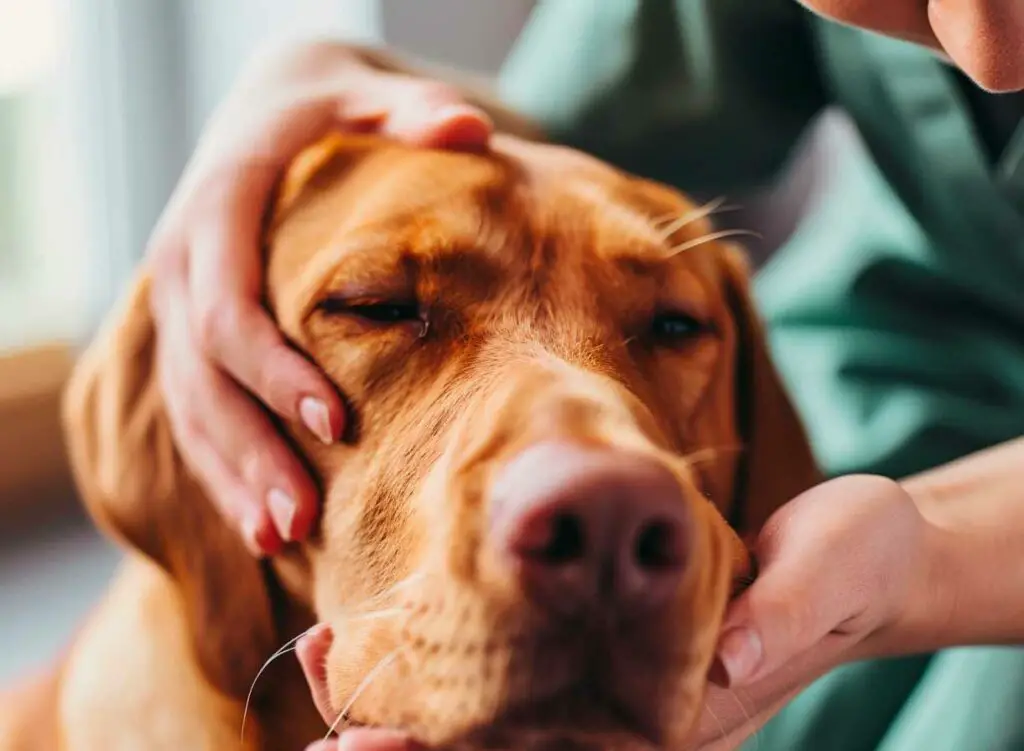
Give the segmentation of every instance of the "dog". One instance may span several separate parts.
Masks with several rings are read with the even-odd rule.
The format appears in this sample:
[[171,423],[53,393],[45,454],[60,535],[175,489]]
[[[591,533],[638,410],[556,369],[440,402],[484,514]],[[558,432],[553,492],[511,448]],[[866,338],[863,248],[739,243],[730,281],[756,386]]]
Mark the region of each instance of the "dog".
[[497,135],[487,153],[455,153],[416,148],[365,135],[331,133],[299,155],[282,179],[266,222],[266,303],[290,341],[323,369],[350,401],[350,431],[339,445],[323,446],[297,425],[282,426],[322,484],[325,506],[314,536],[265,562],[254,558],[217,512],[176,451],[157,383],[148,278],[143,274],[80,360],[64,398],[69,451],[85,504],[98,525],[127,550],[117,578],[56,668],[38,683],[8,698],[0,725],[0,751],[301,749],[327,729],[295,658],[267,660],[317,623],[329,624],[335,634],[322,671],[334,724],[399,726],[438,748],[465,745],[521,749],[529,738],[560,748],[683,748],[699,713],[721,621],[731,593],[753,573],[745,541],[777,507],[819,481],[808,438],[775,370],[753,305],[743,253],[712,227],[709,207],[568,148]]

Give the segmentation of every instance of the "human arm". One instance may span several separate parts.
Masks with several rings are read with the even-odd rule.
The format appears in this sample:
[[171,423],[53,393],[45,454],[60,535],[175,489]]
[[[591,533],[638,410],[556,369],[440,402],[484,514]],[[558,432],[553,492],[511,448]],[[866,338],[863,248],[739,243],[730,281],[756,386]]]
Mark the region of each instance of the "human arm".
[[937,530],[935,537],[933,603],[924,610],[929,614],[913,637],[928,651],[961,644],[1024,644],[1024,438],[1018,438],[908,479],[902,483],[930,525]]

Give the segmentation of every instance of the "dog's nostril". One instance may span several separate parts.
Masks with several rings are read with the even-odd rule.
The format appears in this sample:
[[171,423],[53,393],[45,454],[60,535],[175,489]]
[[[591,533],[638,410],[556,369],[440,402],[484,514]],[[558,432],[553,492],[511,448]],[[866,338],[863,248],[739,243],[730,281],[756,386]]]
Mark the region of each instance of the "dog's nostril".
[[585,556],[586,540],[586,535],[583,522],[578,516],[566,513],[558,513],[551,519],[548,537],[544,544],[530,552],[532,557],[539,562],[549,565],[557,565],[570,563],[581,559]]
[[675,594],[690,557],[688,504],[677,477],[661,462],[626,452],[547,442],[528,448],[502,468],[492,489],[491,532],[496,564],[514,563],[506,570],[515,576],[527,597],[556,615],[567,615],[591,607],[618,609],[629,617],[661,607]]
[[654,520],[642,526],[635,540],[634,554],[636,563],[641,570],[653,572],[674,570],[682,564],[680,550],[679,530],[675,524],[666,520]]

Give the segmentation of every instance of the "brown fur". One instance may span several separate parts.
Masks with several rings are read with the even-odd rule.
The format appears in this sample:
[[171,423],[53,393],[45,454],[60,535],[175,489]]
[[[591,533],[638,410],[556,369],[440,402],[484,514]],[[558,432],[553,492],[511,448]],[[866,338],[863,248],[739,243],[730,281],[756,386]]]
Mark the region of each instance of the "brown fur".
[[[776,507],[817,480],[805,436],[771,365],[747,288],[747,271],[739,251],[715,241],[673,255],[671,248],[708,234],[711,224],[699,218],[665,238],[659,228],[696,208],[672,190],[625,175],[574,151],[498,137],[492,154],[476,155],[417,150],[367,137],[332,135],[300,156],[282,184],[268,229],[267,304],[292,342],[322,367],[351,401],[354,424],[347,442],[327,448],[295,426],[285,426],[324,486],[324,515],[314,538],[263,565],[254,560],[219,516],[176,452],[158,389],[147,279],[143,276],[80,362],[65,401],[69,443],[81,490],[95,520],[131,552],[118,579],[46,692],[53,711],[47,719],[23,720],[0,743],[0,751],[51,751],[54,731],[67,751],[118,749],[297,749],[325,732],[292,658],[279,659],[258,681],[243,746],[237,746],[246,694],[258,669],[276,648],[317,621],[330,622],[336,635],[326,666],[333,705],[344,708],[376,665],[388,660],[351,705],[350,721],[402,725],[437,743],[538,730],[680,745],[693,723],[731,583],[746,567],[745,551],[724,516],[746,533],[757,528]],[[531,442],[558,437],[654,457],[674,471],[697,523],[693,563],[667,612],[605,632],[589,623],[553,624],[533,608],[493,557],[485,525],[488,481],[498,466]],[[416,299],[430,322],[380,326],[320,303],[339,299]],[[651,338],[651,316],[670,306],[707,322],[707,331],[670,345]]]

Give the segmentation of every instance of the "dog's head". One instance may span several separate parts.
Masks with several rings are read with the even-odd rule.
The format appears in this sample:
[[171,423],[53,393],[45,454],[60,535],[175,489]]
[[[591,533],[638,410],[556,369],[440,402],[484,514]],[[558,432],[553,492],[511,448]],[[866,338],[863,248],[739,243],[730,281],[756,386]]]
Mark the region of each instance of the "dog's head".
[[86,498],[98,520],[166,567],[184,592],[200,660],[212,680],[228,693],[244,693],[261,661],[290,635],[277,632],[273,602],[279,588],[308,607],[336,633],[325,671],[332,701],[352,722],[401,726],[430,741],[536,732],[640,739],[671,746],[684,739],[698,711],[723,611],[735,583],[751,572],[740,534],[756,530],[774,508],[814,483],[815,471],[805,437],[770,362],[750,297],[742,255],[713,237],[706,213],[672,190],[629,176],[573,151],[500,138],[485,155],[420,150],[368,137],[331,136],[303,153],[285,176],[268,226],[268,305],[289,338],[323,368],[351,402],[351,435],[330,448],[287,426],[322,482],[326,506],[311,542],[293,547],[266,569],[250,558],[184,470],[173,448],[151,369],[153,334],[142,281],[128,310],[84,358],[67,399],[72,452]]

